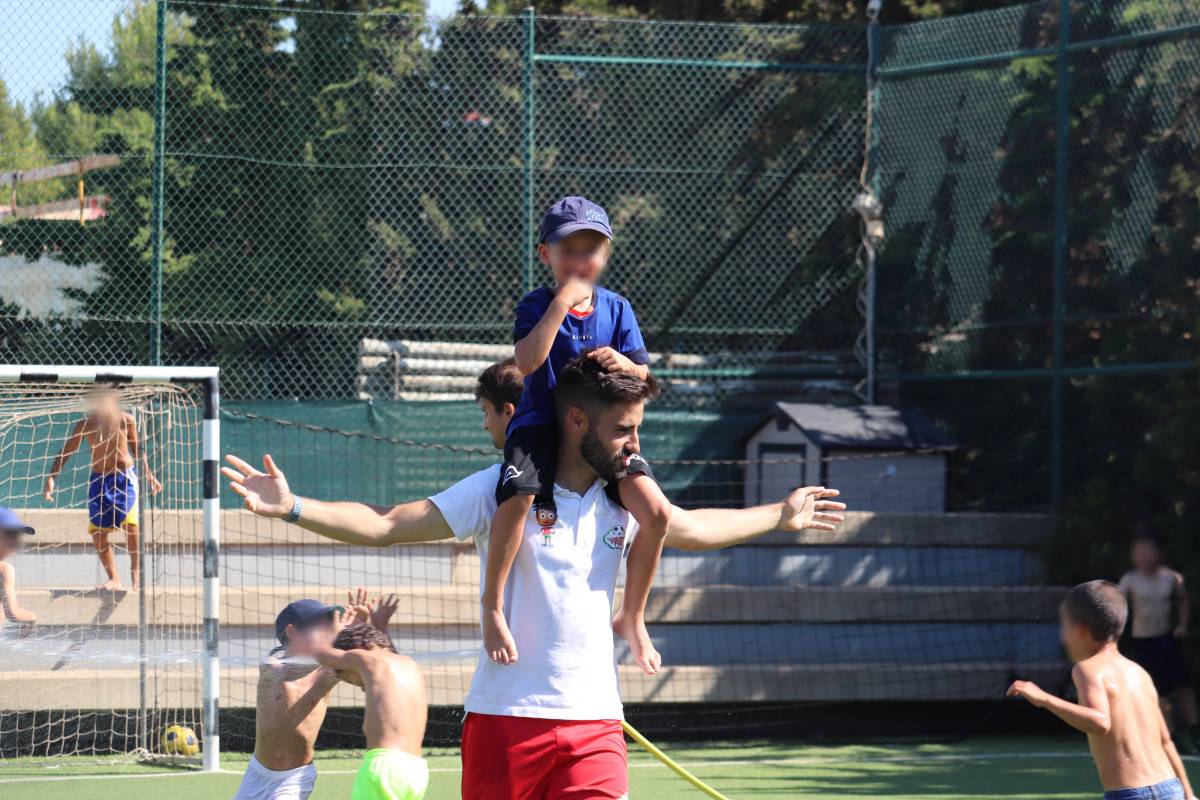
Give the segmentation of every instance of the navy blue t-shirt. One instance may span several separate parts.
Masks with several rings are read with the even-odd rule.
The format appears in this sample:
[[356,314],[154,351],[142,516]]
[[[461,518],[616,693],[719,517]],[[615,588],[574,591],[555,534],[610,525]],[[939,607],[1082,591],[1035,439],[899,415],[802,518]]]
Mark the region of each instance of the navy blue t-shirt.
[[[647,364],[650,359],[632,307],[626,298],[601,287],[594,287],[592,308],[585,314],[567,313],[557,333],[547,359],[536,371],[526,377],[523,395],[508,429],[509,434],[520,427],[555,422],[554,390],[559,372],[571,361],[586,351],[606,346],[611,347],[639,365]],[[542,287],[527,294],[517,305],[514,331],[514,342],[521,340],[537,325],[553,301],[555,294],[550,288]]]

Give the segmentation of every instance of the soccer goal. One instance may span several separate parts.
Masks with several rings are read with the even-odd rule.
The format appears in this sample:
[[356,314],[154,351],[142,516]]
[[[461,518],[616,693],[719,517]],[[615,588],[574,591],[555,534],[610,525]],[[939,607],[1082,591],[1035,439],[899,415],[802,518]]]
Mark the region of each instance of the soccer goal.
[[118,758],[195,757],[195,747],[164,741],[163,731],[174,724],[197,732],[204,769],[216,769],[219,763],[218,552],[219,393],[217,368],[33,366],[0,365],[0,502],[36,532],[8,540],[5,574],[15,577],[15,594],[6,591],[0,635],[0,766],[29,756]]

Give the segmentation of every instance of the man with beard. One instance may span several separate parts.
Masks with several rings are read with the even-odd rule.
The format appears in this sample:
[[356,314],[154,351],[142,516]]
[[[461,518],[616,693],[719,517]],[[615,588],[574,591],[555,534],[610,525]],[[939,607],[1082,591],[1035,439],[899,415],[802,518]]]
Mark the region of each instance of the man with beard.
[[[655,381],[624,373],[609,373],[585,355],[570,363],[560,374],[556,391],[559,437],[555,497],[559,515],[551,527],[531,513],[506,592],[504,607],[508,625],[524,646],[519,662],[499,666],[482,650],[467,699],[462,745],[462,796],[468,800],[541,800],[545,798],[624,798],[628,792],[628,774],[611,622],[616,580],[620,563],[637,531],[633,519],[606,491],[639,455],[638,431],[646,402],[658,394]],[[264,516],[290,519],[310,531],[351,544],[376,546],[450,538],[473,539],[485,564],[499,465],[480,471],[427,500],[386,508],[350,502],[323,502],[295,496],[271,456],[264,456],[265,473],[230,455],[224,473],[248,510]],[[794,490],[783,502],[746,509],[673,509],[665,545],[688,550],[708,550],[737,544],[773,530],[834,529],[845,506],[831,499],[838,493],[819,486]]]

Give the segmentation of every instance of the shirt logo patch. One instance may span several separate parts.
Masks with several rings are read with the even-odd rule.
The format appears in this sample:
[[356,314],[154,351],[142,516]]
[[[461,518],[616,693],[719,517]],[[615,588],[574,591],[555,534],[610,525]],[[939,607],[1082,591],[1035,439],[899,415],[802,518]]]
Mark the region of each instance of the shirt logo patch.
[[542,547],[548,547],[552,545],[554,529],[558,519],[556,508],[552,505],[538,503],[534,507],[534,516],[537,523],[540,526],[542,535]]
[[506,485],[509,481],[519,477],[523,474],[523,471],[519,470],[513,465],[508,465],[505,469],[502,479],[502,485]]
[[535,517],[539,526],[544,528],[547,527],[553,527],[557,521],[557,513],[555,508],[540,504],[535,507]]
[[609,529],[603,538],[606,545],[614,550],[620,550],[623,548],[626,536],[625,526],[617,525]]

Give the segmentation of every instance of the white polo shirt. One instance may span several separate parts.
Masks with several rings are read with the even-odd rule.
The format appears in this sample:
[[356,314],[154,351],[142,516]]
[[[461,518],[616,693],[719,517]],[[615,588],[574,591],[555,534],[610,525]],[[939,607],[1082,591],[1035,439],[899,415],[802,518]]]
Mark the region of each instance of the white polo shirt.
[[[465,705],[467,712],[509,716],[575,720],[622,719],[611,619],[618,569],[636,530],[632,515],[608,498],[599,479],[583,496],[555,486],[558,519],[552,533],[545,535],[531,513],[505,590],[504,614],[519,649],[519,662],[506,666],[494,664],[482,648]],[[487,558],[488,535],[496,507],[495,494],[500,464],[469,476],[429,499],[438,507],[458,540],[474,539],[480,557],[481,579]]]

